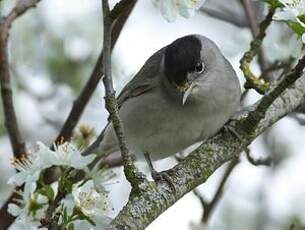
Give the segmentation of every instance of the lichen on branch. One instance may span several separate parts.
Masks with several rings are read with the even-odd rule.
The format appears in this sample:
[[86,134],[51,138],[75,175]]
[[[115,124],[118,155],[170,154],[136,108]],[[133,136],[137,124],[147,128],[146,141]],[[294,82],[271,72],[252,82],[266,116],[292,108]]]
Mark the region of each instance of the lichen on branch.
[[251,89],[251,88],[255,89],[258,93],[263,94],[264,94],[268,91],[270,86],[269,82],[266,82],[264,79],[257,76],[252,72],[251,68],[251,64],[255,56],[258,54],[263,41],[266,35],[266,31],[267,29],[270,25],[272,21],[272,18],[275,12],[275,9],[271,8],[268,13],[265,19],[261,22],[259,32],[258,34],[250,44],[250,48],[243,56],[240,61],[240,68],[243,72],[246,79],[246,82],[244,86],[247,89]]

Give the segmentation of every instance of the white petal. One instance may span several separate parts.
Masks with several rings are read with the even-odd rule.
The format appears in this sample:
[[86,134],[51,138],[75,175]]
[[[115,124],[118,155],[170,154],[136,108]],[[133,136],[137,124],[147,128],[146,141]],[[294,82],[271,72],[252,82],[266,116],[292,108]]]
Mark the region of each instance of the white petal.
[[190,17],[194,16],[195,12],[195,8],[191,5],[184,3],[188,1],[184,0],[179,4],[178,8],[179,10],[179,14],[184,17],[186,18],[190,18]]
[[298,15],[296,11],[294,10],[282,10],[284,11],[280,11],[276,13],[273,17],[274,20],[282,20],[287,21],[289,20],[296,21],[296,19]]
[[8,212],[12,215],[16,217],[20,215],[22,211],[22,209],[17,205],[13,203],[9,203],[8,206]]
[[96,224],[97,229],[107,229],[107,225],[108,227],[109,225],[112,220],[111,218],[105,215],[101,215],[99,212],[97,215],[93,217],[93,220]]
[[73,155],[71,161],[71,166],[77,169],[82,169],[84,168],[93,161],[96,157],[96,155],[92,155],[94,154],[88,156],[84,156],[84,157],[80,155],[78,156],[73,157]]
[[23,200],[27,203],[29,202],[32,194],[35,190],[37,186],[36,184],[37,183],[32,181],[28,181],[25,183],[23,195]]
[[177,7],[175,3],[175,0],[164,0],[160,1],[160,7],[161,13],[166,20],[170,22],[172,22],[176,20],[177,16],[177,11],[178,11]]
[[39,148],[40,149],[36,152],[37,158],[35,164],[36,162],[39,168],[45,169],[50,167],[55,164],[54,163],[55,159],[54,152],[49,149],[49,147],[40,142],[37,142],[37,144]]
[[299,58],[301,54],[302,50],[302,46],[303,46],[301,39],[299,39],[296,35],[292,37],[290,42],[292,57],[297,58]]
[[15,185],[18,186],[22,185],[25,181],[27,177],[28,176],[26,172],[19,172],[15,174],[10,177],[7,183],[11,185]]
[[11,224],[10,230],[46,230],[46,228],[39,228],[38,226],[42,225],[38,222],[35,222],[32,220],[27,216],[23,216],[22,218],[19,217],[15,222],[12,226]]
[[94,160],[96,156],[95,155],[83,156],[82,156],[80,152],[73,144],[69,143],[65,143],[65,144],[55,147],[53,165],[59,165],[70,166],[74,168],[80,169],[84,168]]
[[71,194],[70,193],[67,197],[66,195],[66,199],[65,197],[61,202],[63,204],[67,211],[68,215],[72,215],[75,205],[75,204],[73,200],[73,198]]
[[302,36],[302,41],[305,45],[305,33],[303,33]]

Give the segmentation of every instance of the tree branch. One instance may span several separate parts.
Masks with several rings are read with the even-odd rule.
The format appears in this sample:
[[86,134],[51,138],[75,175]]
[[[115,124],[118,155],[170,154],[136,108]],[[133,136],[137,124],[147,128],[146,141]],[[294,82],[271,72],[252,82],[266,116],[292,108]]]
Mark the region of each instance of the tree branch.
[[[253,6],[253,2],[252,2],[249,0],[242,0],[242,5],[245,11],[250,27],[251,32],[254,39],[257,35],[258,35],[260,31],[259,24],[255,10],[255,9]],[[258,52],[258,61],[262,71],[264,71],[267,67],[267,62],[263,50],[261,46]],[[265,79],[264,77],[263,79]]]
[[[63,139],[64,140],[69,140],[72,135],[73,130],[76,126],[84,110],[104,73],[103,72],[103,52],[101,52],[99,56],[96,64],[91,75],[83,89],[78,97],[74,102],[70,112],[58,136],[57,137],[55,142],[59,142]],[[121,32],[123,27],[127,20],[135,5],[138,0],[122,0],[115,6],[111,14],[112,22],[112,35],[111,48],[113,48]]]
[[305,65],[305,56],[303,56],[298,62],[298,63],[291,73],[286,75],[279,83],[279,84],[270,91],[267,95],[262,98],[258,105],[256,110],[252,111],[250,111],[247,118],[241,123],[243,127],[246,131],[250,133],[254,130],[255,130],[259,123],[265,116],[268,109],[277,97],[278,97],[282,94],[285,89],[289,87],[298,79],[302,76]]
[[214,209],[222,196],[224,188],[225,185],[228,179],[236,165],[240,162],[239,161],[238,157],[234,157],[236,158],[233,158],[226,169],[226,170],[220,183],[216,191],[214,196],[213,196],[212,200],[204,205],[204,212],[202,217],[202,221],[203,223],[207,223]]
[[[14,7],[6,17],[0,19],[0,74],[1,94],[4,114],[5,122],[5,126],[7,130],[13,151],[14,156],[19,159],[22,155],[26,154],[26,149],[25,142],[20,132],[18,125],[17,118],[14,107],[13,100],[11,81],[9,62],[8,53],[8,45],[9,31],[13,23],[19,16],[23,15],[26,11],[35,6],[41,0],[19,0]],[[11,216],[7,211],[8,205],[13,199],[21,197],[17,193],[13,192],[8,200],[3,205],[0,210],[0,229],[7,229],[11,224],[14,221],[15,217]]]
[[12,91],[10,71],[8,56],[8,49],[7,47],[8,43],[9,31],[12,25],[15,20],[29,9],[37,4],[40,0],[25,1],[20,0],[7,16],[1,20],[0,25],[0,72],[1,94],[2,98],[5,121],[5,126],[7,130],[13,151],[15,157],[20,158],[24,154],[26,154],[26,148],[24,140],[21,134],[18,126],[17,117],[14,109]]
[[[293,72],[285,77],[269,94],[265,96],[257,106],[249,108],[245,115],[241,117],[236,121],[231,121],[228,125],[233,128],[240,134],[241,138],[238,138],[230,132],[224,130],[203,144],[189,155],[172,169],[167,172],[177,192],[173,194],[171,188],[166,182],[158,181],[155,186],[148,187],[146,190],[140,193],[131,193],[128,202],[111,224],[111,229],[143,229],[147,226],[169,207],[173,205],[176,201],[199,185],[206,181],[209,176],[219,167],[224,163],[239,155],[256,137],[277,121],[292,111],[304,101],[305,95],[305,77],[300,78],[303,69],[305,65],[305,57],[303,57]],[[257,113],[261,114],[258,121],[252,122],[252,116]],[[247,122],[253,125],[245,126]]]
[[240,67],[243,72],[246,79],[245,88],[247,89],[251,88],[255,89],[258,93],[263,94],[269,89],[269,84],[262,79],[258,78],[251,70],[250,65],[254,58],[258,53],[260,49],[263,40],[266,34],[266,30],[269,26],[271,24],[273,15],[274,15],[275,9],[270,9],[268,14],[265,19],[261,22],[259,32],[251,43],[250,46],[250,50],[246,52],[240,61]]
[[103,81],[105,89],[105,107],[109,113],[111,122],[117,137],[123,161],[124,167],[124,172],[127,179],[131,184],[133,189],[139,190],[139,185],[145,178],[140,174],[135,166],[134,167],[133,161],[128,149],[126,139],[124,134],[123,125],[121,120],[119,116],[119,112],[117,100],[115,96],[115,92],[113,86],[111,67],[111,14],[109,8],[108,0],[102,0],[103,6],[104,30],[104,39],[103,50],[104,54],[103,56],[104,76]]
[[239,163],[239,160],[236,156],[229,164],[223,176],[211,201],[209,202],[204,198],[196,188],[193,191],[194,195],[198,198],[203,208],[203,214],[201,220],[202,223],[206,224],[208,221],[214,209],[221,198],[223,194],[224,186],[236,165]]

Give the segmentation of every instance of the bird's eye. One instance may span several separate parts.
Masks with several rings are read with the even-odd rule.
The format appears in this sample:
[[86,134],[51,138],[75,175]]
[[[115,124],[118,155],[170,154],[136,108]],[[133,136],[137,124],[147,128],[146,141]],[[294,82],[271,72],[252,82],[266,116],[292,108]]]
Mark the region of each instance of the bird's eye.
[[195,67],[195,71],[198,73],[201,73],[204,69],[203,63],[197,63]]

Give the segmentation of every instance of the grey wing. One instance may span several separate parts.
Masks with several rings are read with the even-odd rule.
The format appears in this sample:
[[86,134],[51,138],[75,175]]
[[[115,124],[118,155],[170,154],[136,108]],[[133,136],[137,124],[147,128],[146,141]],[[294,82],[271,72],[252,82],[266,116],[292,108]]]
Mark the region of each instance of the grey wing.
[[136,97],[156,87],[157,87],[160,82],[160,81],[159,77],[158,79],[162,58],[164,51],[165,48],[163,48],[154,54],[148,59],[140,70],[134,77],[123,89],[117,98],[119,107],[121,107],[125,101],[129,99],[129,98]]
[[[162,58],[164,52],[164,48],[163,48],[151,56],[145,63],[138,73],[134,77],[123,89],[117,98],[119,107],[120,108],[128,99],[139,96],[144,93],[151,90],[156,87],[160,84],[159,75]],[[119,147],[112,127],[109,122],[102,132],[104,133],[104,138],[96,152],[99,155],[104,155],[104,156],[119,150]]]

